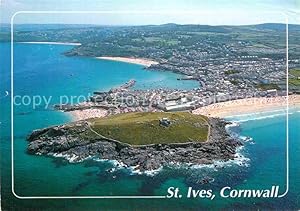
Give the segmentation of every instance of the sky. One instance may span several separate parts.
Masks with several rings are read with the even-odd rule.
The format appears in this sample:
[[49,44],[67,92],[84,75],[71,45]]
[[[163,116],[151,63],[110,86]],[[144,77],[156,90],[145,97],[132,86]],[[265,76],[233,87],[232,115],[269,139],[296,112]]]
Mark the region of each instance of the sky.
[[[26,13],[27,14],[20,13],[15,16],[14,23],[36,23],[43,24],[50,23],[73,24],[88,24],[111,25],[135,25],[158,24],[170,23],[187,24],[227,25],[241,25],[265,23],[285,23],[287,15],[289,23],[300,24],[300,0],[205,0],[0,0],[0,23],[10,23],[12,17],[16,12],[21,11],[93,11],[88,13],[49,14],[41,13],[36,14]],[[112,11],[108,14],[103,14],[97,13],[94,11]]]

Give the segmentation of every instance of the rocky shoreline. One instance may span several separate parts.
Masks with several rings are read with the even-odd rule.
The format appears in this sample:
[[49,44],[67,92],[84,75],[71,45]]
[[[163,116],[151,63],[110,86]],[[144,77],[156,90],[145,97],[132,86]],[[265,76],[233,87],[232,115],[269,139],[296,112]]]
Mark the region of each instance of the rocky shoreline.
[[[27,150],[30,154],[48,155],[52,156],[58,154],[62,157],[68,158],[73,162],[79,162],[91,157],[110,160],[115,160],[124,164],[125,167],[135,167],[135,170],[146,171],[156,170],[162,167],[173,163],[192,164],[211,164],[215,161],[224,161],[233,160],[235,156],[237,147],[243,145],[240,141],[233,138],[228,134],[225,127],[229,122],[216,118],[209,118],[209,123],[211,126],[209,140],[205,142],[190,142],[185,143],[163,144],[157,144],[138,146],[133,146],[120,141],[98,136],[97,134],[90,136],[91,131],[88,121],[80,121],[63,125],[45,128],[33,131],[27,138],[29,142]],[[87,134],[90,134],[87,139]]]

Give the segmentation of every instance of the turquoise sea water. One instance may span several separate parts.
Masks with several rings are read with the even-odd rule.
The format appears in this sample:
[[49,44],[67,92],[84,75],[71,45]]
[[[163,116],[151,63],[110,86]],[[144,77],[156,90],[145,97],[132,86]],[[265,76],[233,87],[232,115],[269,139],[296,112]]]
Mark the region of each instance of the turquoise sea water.
[[[225,186],[230,186],[237,189],[262,188],[267,188],[273,185],[280,185],[280,193],[285,192],[286,176],[286,157],[285,153],[286,141],[286,123],[284,111],[274,111],[263,115],[257,114],[228,118],[240,122],[240,127],[231,130],[242,136],[248,136],[253,138],[253,143],[247,142],[239,153],[242,157],[235,162],[224,164],[218,164],[217,168],[207,167],[199,167],[195,168],[179,167],[165,168],[154,176],[138,175],[122,169],[109,174],[106,170],[112,167],[112,163],[90,160],[72,165],[63,159],[40,156],[26,155],[26,136],[34,129],[64,123],[70,121],[70,117],[63,113],[44,108],[43,104],[33,110],[31,105],[27,106],[15,106],[14,125],[14,168],[15,192],[20,196],[120,195],[166,195],[168,187],[172,186],[181,188],[184,193],[189,186],[199,189],[213,189],[217,197],[212,201],[205,199],[80,199],[23,200],[15,198],[11,192],[11,165],[10,152],[11,148],[10,133],[10,98],[5,91],[10,91],[10,45],[6,43],[0,43],[0,75],[1,79],[0,90],[0,118],[2,205],[6,210],[17,209],[23,210],[42,209],[56,210],[127,209],[182,209],[186,208],[197,209],[219,209],[260,208],[295,209],[300,207],[300,193],[298,188],[300,184],[299,174],[300,159],[299,130],[300,116],[299,109],[290,110],[290,128],[289,132],[290,150],[290,190],[287,197],[279,199],[223,199],[218,196],[218,191]],[[66,57],[61,54],[71,46],[16,44],[14,58],[14,95],[41,95],[46,97],[53,96],[51,103],[57,103],[61,95],[73,96],[86,95],[96,90],[106,90],[119,85],[131,79],[138,80],[135,88],[142,89],[159,88],[157,87],[191,89],[197,87],[199,83],[192,81],[176,81],[178,75],[168,72],[148,71],[137,65],[88,58]],[[205,177],[215,178],[212,183],[202,185],[198,182]]]

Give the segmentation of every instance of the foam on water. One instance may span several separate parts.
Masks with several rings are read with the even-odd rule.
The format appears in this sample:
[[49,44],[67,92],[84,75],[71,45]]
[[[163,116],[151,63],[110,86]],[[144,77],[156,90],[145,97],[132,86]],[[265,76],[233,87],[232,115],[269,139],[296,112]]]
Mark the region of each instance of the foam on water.
[[286,109],[277,109],[279,110],[264,111],[259,112],[247,113],[243,114],[239,114],[228,116],[226,117],[229,118],[233,118],[242,117],[246,117],[250,115],[259,115],[269,113],[274,113],[279,112],[281,113],[286,111]]
[[[266,119],[270,118],[274,118],[287,115],[287,110],[285,109],[277,109],[279,110],[274,110],[268,111],[258,112],[243,114],[228,116],[224,119],[230,120],[228,121],[232,120],[237,123],[247,122],[250,121]],[[291,115],[296,112],[300,112],[298,107],[290,107],[289,110],[288,114]]]
[[145,175],[150,176],[154,176],[160,172],[163,168],[164,167],[159,167],[158,169],[152,170],[146,170],[144,173]]
[[78,158],[80,157],[74,154],[68,155],[69,154],[57,153],[49,153],[49,155],[59,158],[63,158],[67,160],[71,163],[78,163],[88,159],[90,159],[93,157],[89,156],[85,158]]
[[211,164],[193,164],[189,167],[195,169],[208,168],[209,168],[213,169],[217,171],[217,169],[226,167],[230,167],[234,165],[242,166],[244,167],[248,167],[250,166],[249,161],[250,163],[250,159],[244,156],[242,152],[244,146],[242,146],[237,148],[237,152],[235,153],[234,158],[233,160],[223,161],[219,161],[217,160],[215,161]]
[[[267,119],[271,118],[275,118],[280,116],[284,116],[287,114],[283,113],[279,113],[281,114],[277,114],[262,116],[259,117],[255,116],[251,117],[251,116],[248,118],[243,119],[239,120],[236,121],[238,122],[245,122],[257,120]],[[293,113],[288,113],[291,114]]]
[[132,175],[142,175],[153,176],[159,173],[163,168],[163,167],[158,168],[158,169],[142,171],[138,169],[139,165],[133,166],[128,166],[122,162],[115,160],[102,159],[98,158],[93,158],[94,161],[103,162],[107,162],[113,165],[115,167],[113,168],[112,168],[110,172],[114,172],[117,170],[124,169],[129,170],[129,174]]

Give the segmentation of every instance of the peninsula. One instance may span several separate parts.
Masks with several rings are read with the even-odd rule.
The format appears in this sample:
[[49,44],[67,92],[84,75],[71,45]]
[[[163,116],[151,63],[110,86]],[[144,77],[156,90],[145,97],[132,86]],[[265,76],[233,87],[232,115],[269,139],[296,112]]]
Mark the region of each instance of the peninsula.
[[102,159],[115,160],[127,167],[142,171],[155,170],[164,166],[175,164],[174,163],[195,165],[202,164],[213,164],[214,161],[227,161],[235,158],[236,148],[241,145],[241,141],[235,140],[226,132],[225,127],[227,123],[223,120],[214,118],[209,118],[199,115],[194,115],[188,112],[175,112],[177,113],[160,112],[148,113],[143,112],[141,113],[131,113],[115,115],[110,117],[90,119],[85,121],[80,121],[63,125],[36,130],[28,138],[28,152],[32,154],[37,154],[58,156],[67,158],[70,162],[78,162],[92,157]]

